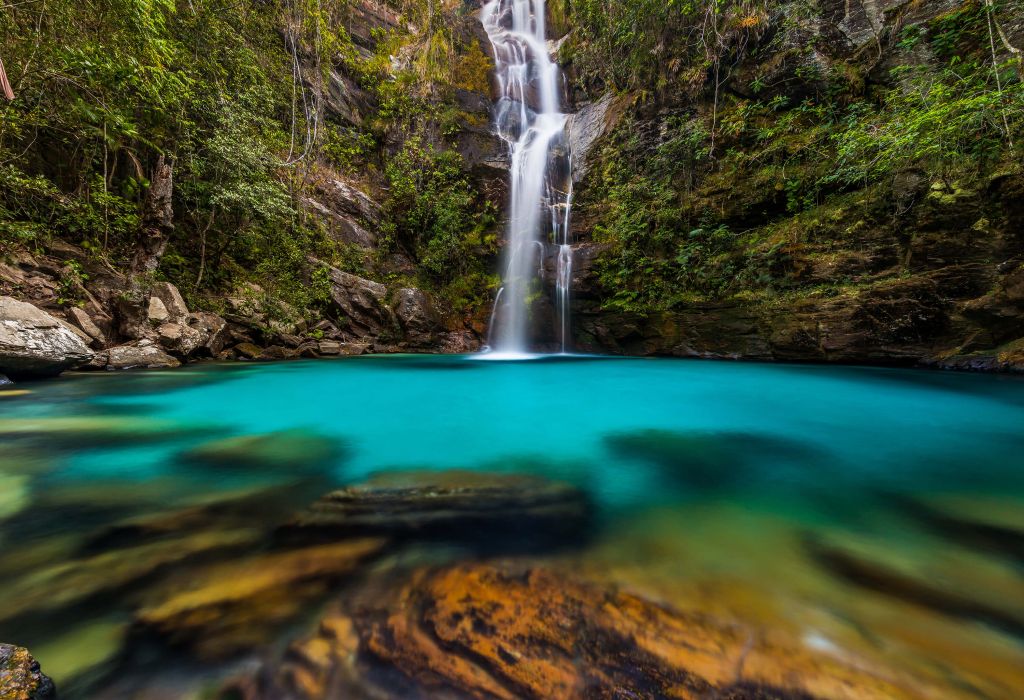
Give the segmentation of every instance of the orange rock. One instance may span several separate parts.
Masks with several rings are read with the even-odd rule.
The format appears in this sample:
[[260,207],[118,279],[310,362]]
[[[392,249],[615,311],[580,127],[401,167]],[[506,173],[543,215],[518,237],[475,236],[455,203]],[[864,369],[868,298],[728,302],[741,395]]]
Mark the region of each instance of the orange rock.
[[521,572],[480,564],[462,564],[440,569],[421,569],[393,588],[369,585],[363,594],[346,601],[356,612],[337,610],[326,617],[317,635],[293,645],[281,664],[268,671],[246,699],[373,697],[390,698],[442,696],[512,700],[519,698],[646,698],[782,700],[818,697],[866,700],[929,697],[927,690],[909,692],[870,672],[806,648],[763,639],[743,626],[726,624],[703,614],[680,612],[623,592],[576,581],[544,568]]

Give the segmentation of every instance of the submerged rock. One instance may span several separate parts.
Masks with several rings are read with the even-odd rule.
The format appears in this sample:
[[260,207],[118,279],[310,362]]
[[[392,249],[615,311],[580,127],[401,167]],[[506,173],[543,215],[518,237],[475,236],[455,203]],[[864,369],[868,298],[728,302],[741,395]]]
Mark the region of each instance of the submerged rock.
[[263,434],[235,436],[204,443],[183,453],[182,458],[187,461],[215,467],[293,470],[330,466],[346,454],[346,446],[337,439],[300,429]]
[[902,546],[891,539],[882,540],[850,535],[809,536],[806,545],[811,555],[836,577],[863,588],[952,616],[981,621],[1024,639],[1024,581],[1015,567],[1007,562],[970,550],[937,550],[932,546]]
[[849,664],[797,647],[782,647],[741,626],[723,623],[702,614],[679,612],[636,596],[572,580],[544,568],[516,572],[479,563],[416,571],[402,586],[380,588],[368,585],[367,600],[359,599],[353,611],[337,610],[325,617],[317,634],[293,646],[278,667],[269,669],[261,683],[250,684],[246,698],[404,697],[541,698],[807,698],[811,697],[904,698],[914,696],[884,679]]
[[67,609],[99,598],[124,592],[139,582],[172,566],[187,562],[195,563],[205,555],[251,546],[261,536],[257,530],[241,529],[225,532],[205,532],[140,546],[106,552],[85,558],[62,562],[40,570],[31,572],[5,585],[3,597],[0,601],[0,621],[14,618],[39,616]]
[[180,423],[172,421],[140,417],[116,416],[52,416],[32,418],[0,418],[0,438],[30,438],[46,440],[48,444],[62,446],[66,445],[79,446],[84,444],[99,445],[115,443],[124,444],[160,441],[189,436],[209,430],[208,426]]
[[332,537],[352,533],[386,533],[413,538],[420,537],[484,543],[492,549],[500,544],[525,549],[577,541],[585,537],[591,513],[590,504],[585,494],[574,486],[521,475],[501,475],[454,470],[442,472],[391,473],[361,485],[353,486],[327,494],[283,530],[287,536]]
[[80,366],[90,361],[93,355],[84,342],[58,319],[30,304],[8,297],[0,297],[0,372],[16,379],[22,377],[37,377],[57,375],[64,370]]
[[21,474],[8,474],[0,471],[0,521],[15,515],[27,507],[30,501],[31,493],[29,486],[29,476]]
[[163,591],[150,597],[154,599],[138,612],[135,624],[135,634],[144,636],[151,635],[171,645],[191,648],[207,658],[221,658],[272,641],[271,635],[281,624],[300,614],[308,604],[326,594],[333,585],[352,572],[362,563],[383,550],[387,540],[380,538],[366,538],[275,553],[220,564],[167,581]]
[[902,501],[904,508],[943,535],[957,539],[971,546],[976,545],[999,551],[1003,551],[1024,561],[1024,507],[1018,498],[995,495],[961,494],[945,494],[919,497]]
[[57,695],[52,681],[42,673],[40,665],[31,655],[27,649],[7,644],[0,643],[0,700],[56,700]]
[[765,460],[771,460],[786,466],[811,465],[819,455],[814,449],[799,442],[775,436],[735,432],[689,431],[673,431],[653,429],[605,436],[605,446],[616,456],[635,459],[657,466],[670,480],[689,486],[701,488],[715,488],[748,481],[750,467]]

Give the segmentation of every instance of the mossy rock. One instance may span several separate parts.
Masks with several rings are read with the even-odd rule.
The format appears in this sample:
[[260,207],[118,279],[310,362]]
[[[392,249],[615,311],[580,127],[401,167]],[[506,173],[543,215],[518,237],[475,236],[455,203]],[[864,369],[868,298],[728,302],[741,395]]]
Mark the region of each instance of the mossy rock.
[[347,454],[347,446],[337,439],[300,429],[263,434],[234,436],[204,443],[183,453],[182,460],[207,466],[240,469],[311,469],[330,466]]

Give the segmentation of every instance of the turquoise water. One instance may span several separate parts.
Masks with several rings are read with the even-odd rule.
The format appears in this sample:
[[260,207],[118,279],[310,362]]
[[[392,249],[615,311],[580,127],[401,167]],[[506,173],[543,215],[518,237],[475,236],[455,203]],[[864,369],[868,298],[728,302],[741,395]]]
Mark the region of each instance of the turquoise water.
[[[0,399],[0,436],[9,459],[0,463],[23,489],[20,505],[0,506],[0,575],[9,582],[79,551],[66,542],[138,513],[188,502],[199,495],[300,480],[303,488],[280,489],[279,501],[252,517],[292,512],[326,489],[390,471],[464,469],[538,474],[581,486],[597,506],[597,544],[631,548],[612,539],[666,508],[685,524],[689,513],[722,513],[700,521],[729,525],[733,534],[714,545],[726,559],[737,542],[736,558],[769,541],[764,531],[728,513],[768,514],[802,536],[836,528],[891,538],[913,533],[915,551],[978,550],[913,520],[893,528],[892,521],[935,495],[998,503],[1012,514],[1024,503],[1024,382],[1020,378],[872,368],[748,364],[674,360],[552,357],[520,362],[491,362],[472,357],[391,356],[257,365],[201,365],[164,373],[68,375],[58,380],[17,386],[30,392]],[[259,465],[213,468],[189,457],[197,447],[230,436],[281,434],[315,437],[326,454],[287,471]],[[0,640],[59,646],[58,630],[6,612],[0,599]],[[662,520],[661,545],[704,540],[681,524],[678,533]],[[1011,614],[1008,643],[1006,624],[996,625],[1001,645],[1019,649]],[[59,610],[48,618],[72,626],[89,615]],[[637,554],[630,566],[646,573],[663,564]],[[72,421],[53,428],[24,428],[24,419]],[[132,438],[141,422],[161,426],[162,434]],[[126,603],[107,602],[110,615],[131,618]],[[991,555],[1012,568],[1021,563],[1001,550]],[[67,662],[67,675],[82,673],[81,664]],[[780,566],[779,578],[803,579]],[[605,560],[595,553],[590,561],[599,569]],[[756,581],[758,570],[743,574]]]
[[[360,480],[375,472],[400,468],[473,468],[534,471],[586,485],[600,502],[614,507],[642,504],[653,499],[695,496],[708,479],[688,481],[686,472],[669,474],[641,458],[616,452],[608,440],[652,430],[677,432],[739,443],[743,464],[724,464],[716,484],[741,489],[824,492],[839,489],[1024,489],[1024,381],[1006,377],[942,374],[898,370],[617,359],[561,359],[495,363],[465,357],[390,357],[250,366],[206,366],[157,375],[81,376],[38,386],[32,400],[0,407],[0,415],[109,414],[167,419],[236,435],[302,429],[337,438],[350,448],[348,456],[324,467],[338,481]],[[145,479],[173,470],[181,442],[119,449],[84,449],[69,456],[64,472],[71,477]],[[757,444],[764,437],[779,444]]]

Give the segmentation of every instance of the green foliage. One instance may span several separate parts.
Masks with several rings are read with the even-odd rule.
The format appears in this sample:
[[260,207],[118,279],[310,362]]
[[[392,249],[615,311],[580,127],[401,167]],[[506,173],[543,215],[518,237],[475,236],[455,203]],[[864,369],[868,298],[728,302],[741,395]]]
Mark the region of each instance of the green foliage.
[[474,260],[472,245],[479,241],[480,233],[494,223],[493,217],[478,212],[458,154],[451,150],[440,150],[425,144],[420,137],[412,137],[405,142],[403,149],[388,161],[385,170],[389,189],[385,207],[392,244],[399,247],[420,262],[421,267],[433,282],[442,284],[449,283],[470,271]]
[[841,128],[832,137],[837,149],[837,169],[823,180],[849,184],[873,182],[902,168],[921,167],[941,178],[952,178],[958,172],[980,168],[1001,158],[1009,139],[1024,133],[1024,84],[1009,79],[1002,92],[995,89],[990,68],[978,64],[954,62],[940,71],[907,67],[896,72],[900,82],[888,92],[881,108],[858,102],[848,110]]

